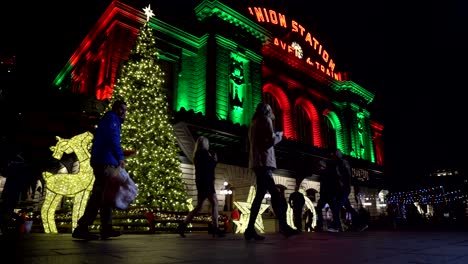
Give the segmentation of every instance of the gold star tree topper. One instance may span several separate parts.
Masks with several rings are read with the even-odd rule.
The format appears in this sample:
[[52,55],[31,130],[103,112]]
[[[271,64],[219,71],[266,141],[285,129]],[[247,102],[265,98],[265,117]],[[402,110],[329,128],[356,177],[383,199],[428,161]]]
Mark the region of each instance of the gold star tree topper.
[[143,12],[144,10],[146,17],[147,15],[147,20],[148,22],[151,18],[152,16],[153,18],[154,14],[151,8],[150,9],[150,4],[147,6],[149,7],[143,8]]

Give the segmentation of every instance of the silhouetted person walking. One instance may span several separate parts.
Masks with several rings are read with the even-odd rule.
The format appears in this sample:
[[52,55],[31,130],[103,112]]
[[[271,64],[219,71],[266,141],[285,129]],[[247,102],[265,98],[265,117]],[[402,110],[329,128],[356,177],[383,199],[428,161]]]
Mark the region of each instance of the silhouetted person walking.
[[322,211],[327,203],[332,211],[333,219],[332,226],[330,230],[338,229],[341,225],[335,222],[340,222],[340,205],[339,200],[341,189],[340,183],[336,171],[336,164],[335,160],[319,160],[319,166],[318,171],[320,184],[319,199],[317,203],[317,220],[315,230],[318,231],[323,231],[323,215]]
[[244,234],[246,240],[254,239],[257,240],[264,240],[265,237],[257,234],[254,227],[262,201],[267,191],[270,193],[272,206],[279,223],[280,231],[287,237],[297,234],[298,232],[288,225],[286,221],[286,214],[287,204],[285,199],[281,197],[279,191],[276,186],[274,181],[272,172],[276,169],[276,159],[274,150],[274,146],[282,140],[283,132],[274,131],[272,120],[275,118],[271,108],[268,104],[262,102],[257,105],[256,110],[253,116],[249,130],[249,140],[250,144],[249,161],[249,167],[255,172],[256,178],[256,194],[251,206],[249,222]]
[[[338,177],[340,181],[341,189],[339,197],[339,208],[343,207],[351,214],[352,224],[354,228],[360,231],[363,231],[369,227],[360,216],[356,209],[354,209],[351,205],[349,198],[351,191],[351,186],[352,176],[351,167],[349,163],[343,156],[341,150],[337,149],[335,153],[336,163],[336,170]],[[342,228],[340,222],[340,229]]]
[[213,236],[224,237],[224,232],[219,229],[218,217],[219,219],[218,210],[218,202],[214,186],[215,178],[215,169],[217,162],[217,155],[209,150],[209,139],[201,135],[196,142],[193,155],[193,162],[195,166],[195,179],[197,191],[197,205],[186,217],[183,222],[178,225],[178,232],[181,237],[185,237],[184,233],[187,225],[191,222],[193,218],[201,209],[206,199],[211,203],[212,213],[212,224],[209,231]]
[[303,209],[303,208],[305,204],[305,200],[304,195],[300,192],[299,191],[299,186],[295,185],[295,191],[289,195],[289,203],[293,211],[293,218],[294,224],[296,228],[298,231],[302,231]]

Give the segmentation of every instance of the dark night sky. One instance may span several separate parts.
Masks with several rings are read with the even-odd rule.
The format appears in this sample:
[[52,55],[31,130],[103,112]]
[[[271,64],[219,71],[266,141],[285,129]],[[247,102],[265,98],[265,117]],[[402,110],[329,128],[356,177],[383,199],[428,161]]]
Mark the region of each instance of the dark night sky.
[[[433,167],[466,164],[468,156],[465,152],[468,145],[466,137],[467,133],[463,94],[467,85],[464,80],[467,75],[468,43],[466,38],[468,31],[468,4],[460,0],[447,1],[416,1],[419,3],[408,4],[415,1],[323,1],[315,7],[297,13],[311,13],[304,16],[313,25],[317,22],[317,31],[321,38],[328,40],[336,53],[335,58],[351,72],[352,80],[376,94],[375,100],[372,106],[381,113],[376,118],[384,124],[386,174],[397,182],[424,177],[424,170]],[[305,4],[309,2],[305,0],[296,1]]]
[[[370,109],[376,113],[374,117],[385,126],[385,146],[386,174],[397,180],[423,176],[424,169],[434,165],[466,163],[467,135],[464,98],[467,72],[468,5],[462,0],[430,1],[408,4],[415,1],[327,1],[287,0],[265,0],[252,2],[270,5],[294,17],[321,39],[342,69],[351,73],[351,79],[377,95]],[[0,52],[10,51],[17,54],[18,64],[21,70],[32,73],[25,80],[24,88],[31,89],[49,84],[66,62],[90,28],[110,1],[62,1],[55,5],[37,1],[33,4],[15,1],[3,1],[0,10]],[[173,0],[178,6],[189,5],[190,0]],[[157,16],[160,10],[153,8]]]

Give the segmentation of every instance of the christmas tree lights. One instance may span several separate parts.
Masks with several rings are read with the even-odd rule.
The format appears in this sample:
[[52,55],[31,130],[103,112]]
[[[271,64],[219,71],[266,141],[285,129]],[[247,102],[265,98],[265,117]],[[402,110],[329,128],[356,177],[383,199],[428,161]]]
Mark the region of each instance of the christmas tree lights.
[[128,104],[128,111],[126,119],[122,127],[122,148],[137,150],[136,154],[127,158],[127,169],[133,180],[138,185],[139,191],[135,204],[159,211],[188,212],[187,195],[182,178],[182,173],[178,156],[179,151],[168,111],[169,107],[166,96],[166,92],[163,86],[164,80],[164,74],[158,62],[159,56],[154,33],[149,21],[153,14],[148,5],[144,10],[147,16],[147,20],[141,28],[138,34],[135,46],[132,50],[128,60],[124,63],[114,89],[111,101],[122,99]]

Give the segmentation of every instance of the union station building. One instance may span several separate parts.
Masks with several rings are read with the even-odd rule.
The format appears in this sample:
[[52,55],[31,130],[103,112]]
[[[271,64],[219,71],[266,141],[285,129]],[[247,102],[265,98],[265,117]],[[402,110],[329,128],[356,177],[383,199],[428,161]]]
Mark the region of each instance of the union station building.
[[[387,211],[381,191],[385,189],[383,172],[384,156],[382,137],[384,126],[375,120],[369,109],[375,95],[364,87],[352,81],[318,36],[302,23],[300,17],[294,17],[285,11],[247,1],[232,6],[217,0],[195,1],[192,13],[181,16],[177,10],[165,10],[164,15],[158,16],[158,0],[150,5],[156,14],[148,21],[154,30],[159,51],[159,62],[166,76],[165,85],[171,113],[174,117],[173,124],[179,146],[184,181],[190,198],[196,199],[194,167],[190,160],[196,138],[203,135],[210,139],[212,149],[218,153],[219,161],[216,171],[216,185],[221,213],[231,211],[236,201],[247,201],[251,186],[255,185],[255,176],[248,167],[248,149],[247,130],[256,106],[261,101],[269,103],[274,109],[276,130],[284,131],[284,138],[276,147],[278,169],[274,171],[274,181],[287,199],[297,183],[314,205],[318,200],[320,187],[316,165],[320,159],[328,159],[336,149],[340,149],[351,163],[355,184],[350,199],[355,209],[363,205],[374,218]],[[146,5],[130,5],[113,0],[58,74],[53,84],[58,89],[90,97],[95,101],[86,111],[102,112],[102,106],[112,95],[121,65],[128,58],[140,28],[148,20],[143,10]],[[267,196],[263,203],[270,202]]]

